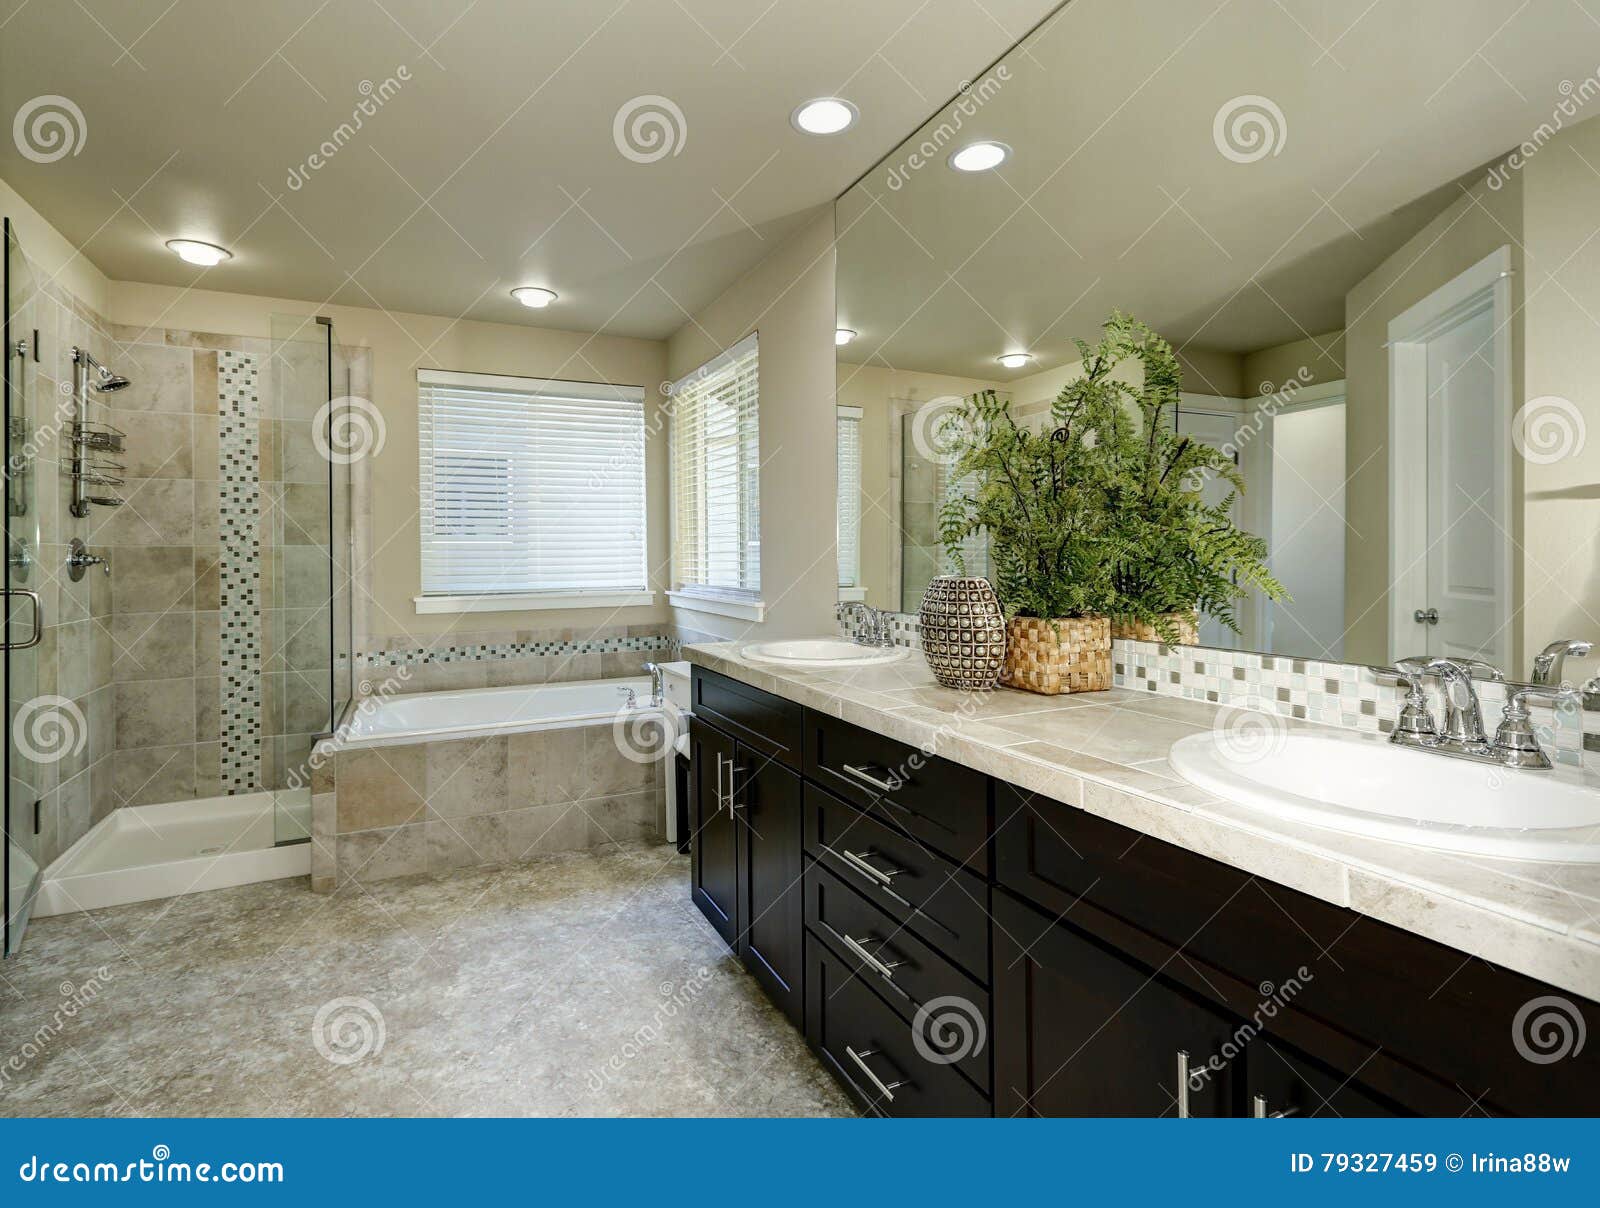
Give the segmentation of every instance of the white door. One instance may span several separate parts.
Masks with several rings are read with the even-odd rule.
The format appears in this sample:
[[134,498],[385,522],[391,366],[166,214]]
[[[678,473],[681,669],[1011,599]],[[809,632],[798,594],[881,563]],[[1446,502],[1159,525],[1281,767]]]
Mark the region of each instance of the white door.
[[1509,652],[1509,584],[1503,580],[1506,504],[1496,466],[1501,440],[1496,416],[1493,309],[1486,297],[1482,306],[1427,339],[1427,610],[1437,609],[1438,620],[1425,625],[1429,655],[1480,658],[1505,668]]
[[1265,606],[1268,651],[1283,654],[1316,654],[1325,659],[1342,660],[1345,628],[1345,549],[1346,527],[1345,488],[1345,405],[1341,396],[1332,396],[1330,401],[1284,411],[1271,420],[1270,569],[1292,598]]

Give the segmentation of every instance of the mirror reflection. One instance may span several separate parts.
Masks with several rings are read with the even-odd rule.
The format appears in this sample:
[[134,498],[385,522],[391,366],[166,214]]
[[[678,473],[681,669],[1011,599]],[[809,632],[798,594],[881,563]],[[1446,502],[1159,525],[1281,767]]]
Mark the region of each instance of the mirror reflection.
[[[1381,665],[1414,653],[1480,658],[1523,680],[1552,643],[1600,638],[1600,433],[1589,435],[1600,371],[1600,65],[1594,21],[1577,6],[1433,1],[1396,10],[1244,0],[1217,10],[1168,0],[1066,6],[853,187],[838,203],[839,598],[912,613],[934,574],[989,571],[981,532],[948,546],[938,524],[958,455],[939,420],[976,392],[994,390],[1020,425],[1051,426],[1051,403],[1086,370],[1077,341],[1095,344],[1114,310],[1143,321],[1174,348],[1182,382],[1167,417],[1177,433],[1225,452],[1245,487],[1229,505],[1233,523],[1265,541],[1267,566],[1285,598],[1245,587],[1232,621],[1202,608],[1198,644]],[[1594,672],[1574,663],[1556,676],[1582,682]],[[1224,501],[1229,485],[1215,477],[1202,488]]]

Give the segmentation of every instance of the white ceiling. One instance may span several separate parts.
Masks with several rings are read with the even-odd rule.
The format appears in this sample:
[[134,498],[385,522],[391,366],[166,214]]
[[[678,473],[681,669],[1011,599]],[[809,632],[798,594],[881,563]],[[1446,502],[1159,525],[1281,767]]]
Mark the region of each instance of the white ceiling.
[[[1005,59],[1010,79],[963,124],[959,141],[988,137],[1010,143],[1015,155],[994,173],[964,175],[936,161],[890,189],[886,169],[904,160],[897,151],[840,201],[839,322],[861,333],[842,358],[1007,381],[1076,358],[1072,337],[1090,337],[1113,305],[1133,311],[1177,343],[1240,353],[1341,328],[1344,293],[1458,195],[1456,181],[1530,136],[1574,87],[1600,70],[1600,4],[1551,0],[1384,0],[1331,4],[1323,0],[1074,0]],[[1268,97],[1284,115],[1277,154],[1238,163],[1220,153],[1212,132],[1216,113],[1242,94]],[[1001,370],[993,358],[1010,348],[1030,349],[1039,359],[1021,371]],[[938,126],[938,116],[907,142],[912,147]]]
[[[8,123],[36,96],[66,96],[84,115],[78,153],[40,164],[0,138],[0,174],[112,278],[660,338],[744,272],[814,208],[828,202],[895,142],[1049,12],[1056,0],[678,0],[80,0],[0,0],[0,111]],[[624,157],[612,135],[618,109],[644,94],[669,97],[683,116],[676,153],[646,164]],[[858,125],[832,139],[802,136],[788,122],[797,102],[834,93],[860,106]],[[294,189],[288,177],[391,78],[398,87],[333,155]],[[180,235],[229,246],[236,259],[202,274],[162,247]],[[558,290],[557,306],[530,312],[507,295],[525,282]]]

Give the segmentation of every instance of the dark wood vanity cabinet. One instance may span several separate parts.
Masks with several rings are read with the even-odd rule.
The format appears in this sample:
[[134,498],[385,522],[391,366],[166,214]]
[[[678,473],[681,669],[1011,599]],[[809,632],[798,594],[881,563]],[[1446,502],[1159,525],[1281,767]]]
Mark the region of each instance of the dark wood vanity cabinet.
[[1516,1029],[1532,1003],[1553,997],[1595,1026],[1600,1006],[1363,915],[906,746],[697,667],[692,735],[692,892],[694,901],[864,1110],[881,1115],[1379,1116],[1421,1114],[1597,1115],[1600,1105],[1600,1044],[1553,1062],[1529,1061]]

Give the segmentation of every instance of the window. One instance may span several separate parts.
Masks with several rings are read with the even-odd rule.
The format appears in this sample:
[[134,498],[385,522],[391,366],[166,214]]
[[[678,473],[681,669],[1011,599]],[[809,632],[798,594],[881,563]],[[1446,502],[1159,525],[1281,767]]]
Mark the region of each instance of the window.
[[641,388],[425,370],[418,371],[422,573],[417,608],[421,612],[649,603],[645,542],[644,404]]
[[754,620],[761,620],[758,413],[758,338],[753,334],[671,387],[674,510],[672,579],[674,603]]
[[837,528],[838,586],[842,589],[841,598],[862,598],[848,593],[860,587],[861,469],[861,430],[862,408],[842,406],[837,408]]

